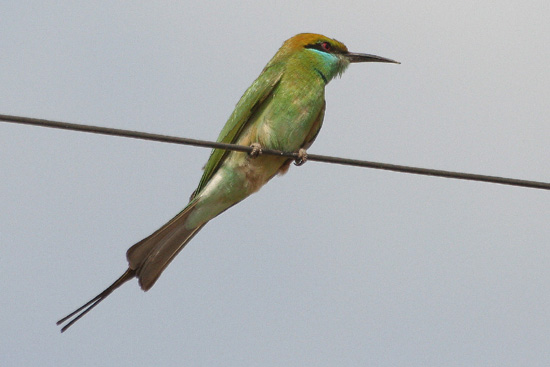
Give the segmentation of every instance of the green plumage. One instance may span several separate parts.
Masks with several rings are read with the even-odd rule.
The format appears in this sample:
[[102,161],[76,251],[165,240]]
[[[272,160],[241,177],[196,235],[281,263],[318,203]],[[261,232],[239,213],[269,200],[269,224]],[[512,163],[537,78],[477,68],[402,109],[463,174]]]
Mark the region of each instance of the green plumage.
[[[276,87],[284,70],[282,64],[277,67],[272,67],[266,68],[259,78],[252,84],[241,98],[219,135],[217,141],[225,143],[236,143],[240,134],[247,123],[254,114],[268,98]],[[201,191],[221,164],[229,152],[224,150],[214,149],[211,154],[209,160],[205,166],[203,175],[195,192],[196,193]]]
[[[264,69],[260,75],[242,96],[218,137],[219,142],[243,145],[259,144],[264,148],[291,151],[308,148],[314,141],[322,125],[325,107],[325,85],[346,69],[350,62],[395,62],[378,56],[350,53],[342,43],[321,35],[304,33],[293,37],[286,41]],[[124,274],[109,287],[89,302],[57,323],[69,322],[62,328],[63,332],[121,285],[136,276],[143,290],[150,289],[171,261],[206,223],[221,213],[258,190],[276,174],[286,172],[291,162],[288,158],[272,156],[252,157],[245,153],[214,149],[211,154],[197,188],[194,192],[188,205],[178,214],[154,233],[132,246],[127,252],[129,267]]]

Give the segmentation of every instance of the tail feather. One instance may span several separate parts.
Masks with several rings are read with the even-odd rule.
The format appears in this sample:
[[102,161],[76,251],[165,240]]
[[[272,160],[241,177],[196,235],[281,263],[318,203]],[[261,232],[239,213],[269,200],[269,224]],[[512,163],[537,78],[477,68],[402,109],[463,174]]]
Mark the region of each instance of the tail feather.
[[66,323],[62,328],[61,332],[65,331],[77,321],[90,311],[113,292],[113,291],[132,278],[137,277],[141,287],[145,292],[152,287],[163,271],[172,260],[204,225],[203,224],[195,228],[186,228],[185,223],[187,219],[194,209],[196,203],[191,202],[186,208],[161,228],[148,237],[131,247],[127,252],[127,258],[129,263],[129,267],[123,275],[118,278],[115,282],[102,292],[85,304],[70,314],[58,321],[57,326]]
[[68,323],[62,327],[61,332],[65,331],[77,321],[90,311],[114,291],[127,281],[135,277],[135,271],[131,269],[127,269],[125,273],[115,281],[115,282],[102,292],[92,299],[85,304],[68,315],[59,320],[56,324],[60,325],[68,321]]
[[196,203],[191,203],[181,212],[161,228],[148,237],[139,242],[130,248],[127,252],[127,257],[130,268],[135,270],[141,287],[145,292],[152,287],[163,271],[173,259],[193,237],[200,230],[204,224],[195,228],[186,228],[185,223],[188,217],[192,212]]

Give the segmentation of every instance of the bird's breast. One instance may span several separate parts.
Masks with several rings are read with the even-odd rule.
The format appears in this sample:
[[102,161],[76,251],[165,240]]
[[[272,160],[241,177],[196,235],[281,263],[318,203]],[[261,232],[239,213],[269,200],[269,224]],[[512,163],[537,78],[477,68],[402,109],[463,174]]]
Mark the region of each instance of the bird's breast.
[[314,124],[324,104],[324,89],[319,87],[316,83],[309,84],[300,83],[302,84],[292,85],[285,90],[284,84],[274,95],[269,105],[258,118],[255,131],[257,140],[262,146],[274,149],[286,151],[296,151],[302,147]]

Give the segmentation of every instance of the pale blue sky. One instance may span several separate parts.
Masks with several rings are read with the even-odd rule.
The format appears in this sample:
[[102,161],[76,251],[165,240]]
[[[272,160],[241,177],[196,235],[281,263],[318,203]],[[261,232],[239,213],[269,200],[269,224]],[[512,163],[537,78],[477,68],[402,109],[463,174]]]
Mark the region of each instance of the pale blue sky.
[[[1,366],[360,366],[546,366],[550,357],[550,196],[548,192],[315,163],[296,168],[207,225],[169,267],[152,290],[144,294],[134,281],[125,285],[62,336],[54,322],[101,291],[126,269],[125,249],[157,229],[183,207],[198,181],[209,150],[0,123],[0,276],[1,280],[0,359]],[[301,32],[319,32],[344,42],[352,51],[376,54],[402,61],[401,65],[373,64],[352,65],[345,74],[328,86],[325,124],[310,152],[402,164],[545,181],[550,181],[550,103],[550,2],[507,0],[498,2],[337,1],[331,4],[310,1],[230,2],[4,1],[0,7],[0,113],[214,140],[239,98],[286,38]]]

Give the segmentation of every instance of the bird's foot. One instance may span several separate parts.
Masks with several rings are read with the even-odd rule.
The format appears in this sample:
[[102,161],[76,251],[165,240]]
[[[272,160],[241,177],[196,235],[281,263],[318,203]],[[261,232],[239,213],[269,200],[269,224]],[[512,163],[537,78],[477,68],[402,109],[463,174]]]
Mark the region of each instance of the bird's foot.
[[295,160],[294,163],[296,166],[300,166],[306,163],[307,159],[307,153],[306,149],[301,148],[298,152]]
[[249,156],[252,158],[256,158],[262,154],[262,146],[258,143],[254,143],[249,146],[253,149],[249,152]]

